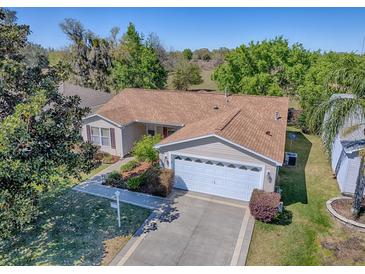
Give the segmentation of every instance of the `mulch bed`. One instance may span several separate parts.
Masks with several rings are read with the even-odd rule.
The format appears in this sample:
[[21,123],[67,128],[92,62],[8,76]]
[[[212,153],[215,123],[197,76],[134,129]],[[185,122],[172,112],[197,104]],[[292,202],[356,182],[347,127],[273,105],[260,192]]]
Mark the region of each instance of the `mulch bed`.
[[149,169],[152,165],[150,163],[146,162],[142,162],[142,163],[133,169],[129,171],[123,172],[122,173],[123,180],[127,181],[129,178],[140,175]]
[[[332,202],[332,206],[335,211],[339,214],[351,220],[353,220],[353,217],[351,211],[353,200],[351,199],[343,199],[339,200],[336,200]],[[363,202],[361,210],[360,217],[355,221],[365,225],[365,203]]]

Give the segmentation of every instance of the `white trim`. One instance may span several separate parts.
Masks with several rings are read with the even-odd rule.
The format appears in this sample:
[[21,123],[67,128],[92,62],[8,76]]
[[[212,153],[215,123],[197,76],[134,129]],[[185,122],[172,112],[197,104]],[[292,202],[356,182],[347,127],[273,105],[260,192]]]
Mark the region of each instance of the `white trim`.
[[213,161],[229,163],[255,167],[261,168],[260,175],[260,188],[264,190],[264,181],[266,170],[266,166],[263,164],[254,163],[248,162],[237,161],[221,158],[212,157],[186,153],[182,153],[177,151],[172,151],[168,153],[170,161],[170,168],[174,170],[175,166],[172,162],[173,157],[171,156],[177,156],[190,157],[203,159],[208,160],[213,160]]
[[[88,119],[90,118],[97,117],[98,117],[118,127],[122,127],[122,125],[118,124],[115,122],[99,114],[95,114],[88,116],[82,119],[83,122]],[[85,122],[85,126],[86,125],[89,123]]]
[[167,146],[183,143],[197,140],[211,137],[215,137],[222,140],[226,142],[249,152],[262,158],[274,163],[278,166],[282,166],[282,163],[280,163],[270,158],[256,152],[247,148],[237,144],[222,137],[218,135],[214,134],[208,134],[210,135],[206,135],[198,137],[187,139],[186,139],[179,141],[162,144],[157,144],[154,146],[156,149]]

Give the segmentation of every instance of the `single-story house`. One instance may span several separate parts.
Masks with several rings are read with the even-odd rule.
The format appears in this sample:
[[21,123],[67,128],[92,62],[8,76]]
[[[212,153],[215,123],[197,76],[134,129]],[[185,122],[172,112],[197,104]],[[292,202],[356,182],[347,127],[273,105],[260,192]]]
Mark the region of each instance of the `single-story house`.
[[[332,148],[331,163],[333,172],[335,175],[341,192],[346,195],[347,194],[351,195],[354,194],[357,182],[359,178],[361,158],[359,155],[359,151],[365,148],[365,128],[363,115],[359,112],[354,114],[349,117],[344,127],[340,130],[333,143]],[[349,98],[353,98],[353,94],[336,94],[331,97],[331,100]],[[354,131],[347,132],[348,128],[356,125],[357,123],[359,126],[354,128]]]
[[160,154],[160,165],[175,171],[175,187],[183,189],[206,193],[225,197],[248,201],[254,188],[262,189],[273,192],[279,167],[283,165],[286,133],[288,105],[288,98],[241,95],[234,95],[226,96],[222,93],[202,92],[193,92],[135,89],[125,89],[94,113],[84,119],[82,134],[85,139],[100,146],[102,150],[121,157],[127,155],[131,150],[134,143],[146,134],[161,134],[164,138],[156,147]]
[[66,82],[63,82],[59,87],[59,92],[65,96],[75,96],[75,95],[79,96],[81,100],[80,103],[80,107],[90,107],[90,113],[93,114],[101,107],[111,99],[112,99],[114,95],[110,93],[105,92],[83,87]]

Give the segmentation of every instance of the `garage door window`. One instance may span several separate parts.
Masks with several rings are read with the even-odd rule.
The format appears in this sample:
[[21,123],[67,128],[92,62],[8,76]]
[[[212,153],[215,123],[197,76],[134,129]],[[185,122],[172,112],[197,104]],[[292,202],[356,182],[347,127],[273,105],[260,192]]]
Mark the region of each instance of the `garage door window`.
[[229,164],[228,167],[231,168],[236,168],[233,164]]
[[262,169],[258,168],[255,167],[250,170],[256,172],[262,171],[260,170]]
[[219,162],[215,165],[220,166],[224,166],[224,164],[220,162]]

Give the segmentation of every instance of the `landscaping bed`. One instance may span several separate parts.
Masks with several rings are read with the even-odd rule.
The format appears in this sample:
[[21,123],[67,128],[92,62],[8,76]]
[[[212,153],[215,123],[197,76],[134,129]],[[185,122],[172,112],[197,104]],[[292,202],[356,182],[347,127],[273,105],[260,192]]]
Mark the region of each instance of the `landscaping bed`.
[[134,159],[122,165],[119,171],[114,171],[108,175],[103,184],[115,187],[143,193],[165,197],[169,195],[172,189],[173,183],[173,171],[169,169],[161,168],[158,163],[158,152],[153,146],[160,141],[162,137],[160,135],[152,136],[147,135],[142,137],[139,141],[134,144],[132,152]]
[[169,195],[172,189],[173,183],[173,174],[172,170],[161,168],[155,162],[154,164],[147,162],[139,162],[132,160],[126,164],[121,166],[121,171],[115,171],[109,174],[103,184],[115,187],[143,193],[165,197]]
[[120,157],[113,155],[110,154],[106,152],[98,151],[95,156],[95,159],[99,161],[103,164],[113,164],[117,162],[120,158]]
[[346,218],[357,222],[365,225],[365,203],[363,203],[361,209],[359,218],[355,219],[353,217],[351,211],[353,200],[354,199],[336,199],[331,203],[332,207],[337,213]]

